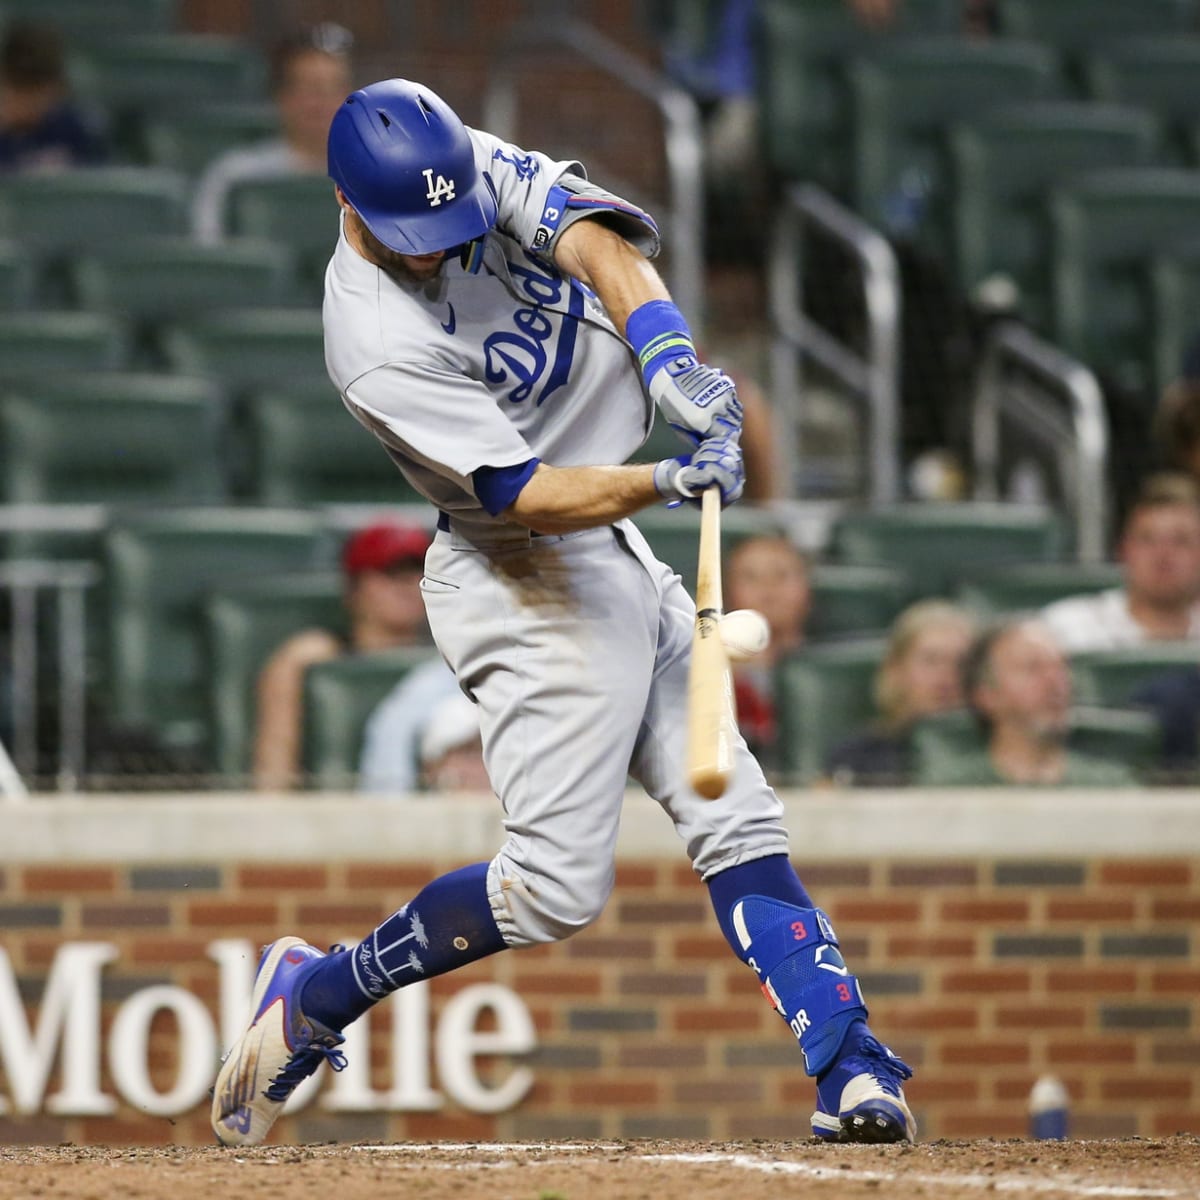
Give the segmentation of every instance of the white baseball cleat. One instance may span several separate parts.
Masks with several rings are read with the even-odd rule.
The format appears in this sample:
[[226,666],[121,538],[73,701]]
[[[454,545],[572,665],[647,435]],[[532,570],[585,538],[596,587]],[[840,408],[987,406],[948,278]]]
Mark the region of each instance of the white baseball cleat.
[[342,1034],[304,1016],[299,1007],[299,993],[314,964],[326,955],[297,937],[284,937],[265,948],[255,979],[248,1025],[224,1059],[213,1090],[211,1125],[219,1141],[226,1145],[256,1145],[263,1141],[292,1092],[327,1059],[334,1070],[344,1069],[346,1058],[337,1048],[345,1041]]

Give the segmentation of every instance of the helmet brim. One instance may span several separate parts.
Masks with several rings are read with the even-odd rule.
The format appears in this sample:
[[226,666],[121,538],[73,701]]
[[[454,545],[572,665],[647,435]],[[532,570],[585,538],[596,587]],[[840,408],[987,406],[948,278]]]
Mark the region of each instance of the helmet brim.
[[420,214],[409,214],[399,217],[392,213],[354,204],[354,197],[347,197],[372,234],[388,249],[401,254],[417,256],[447,251],[482,236],[495,225],[498,213],[497,202],[485,173],[481,172],[472,191]]

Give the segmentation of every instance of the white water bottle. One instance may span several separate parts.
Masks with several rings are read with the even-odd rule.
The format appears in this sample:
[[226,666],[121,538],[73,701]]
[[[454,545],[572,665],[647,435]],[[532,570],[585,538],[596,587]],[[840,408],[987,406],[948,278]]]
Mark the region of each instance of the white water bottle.
[[1030,1135],[1033,1139],[1049,1140],[1065,1140],[1067,1135],[1069,1097],[1061,1081],[1053,1076],[1047,1075],[1039,1078],[1032,1089],[1029,1097]]

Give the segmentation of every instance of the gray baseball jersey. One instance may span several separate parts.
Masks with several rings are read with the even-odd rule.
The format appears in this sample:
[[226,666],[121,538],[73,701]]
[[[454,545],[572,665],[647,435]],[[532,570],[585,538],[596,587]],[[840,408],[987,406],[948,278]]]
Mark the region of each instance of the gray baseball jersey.
[[[326,275],[324,314],[328,371],[353,415],[381,440],[416,490],[461,522],[494,524],[473,493],[471,474],[482,466],[504,468],[536,457],[555,466],[621,463],[644,442],[654,415],[629,349],[596,298],[549,265],[554,242],[571,221],[603,209],[629,239],[651,254],[659,241],[652,220],[631,205],[587,182],[578,163],[558,162],[471,129],[477,164],[492,176],[498,200],[498,222],[486,239],[482,270],[470,275],[456,259],[448,259],[438,277],[428,284],[400,283],[360,257],[342,235]],[[564,210],[563,189],[569,189],[571,207]]]
[[780,803],[740,738],[734,779],[721,801],[704,802],[685,783],[687,663],[695,608],[676,574],[656,559],[632,522],[546,537],[489,513],[474,491],[474,472],[516,466],[536,457],[554,466],[621,463],[642,444],[653,413],[631,350],[594,298],[552,266],[549,255],[566,221],[600,212],[651,253],[658,242],[651,218],[587,182],[581,169],[471,130],[478,165],[494,179],[500,215],[484,246],[483,270],[471,275],[454,260],[429,284],[402,282],[361,258],[342,235],[326,276],[325,322],[328,369],[352,414],[382,441],[413,485],[448,516],[428,552],[421,586],[433,636],[462,689],[478,704],[485,763],[504,810],[507,840],[488,868],[488,892],[497,925],[509,946],[566,937],[598,916],[612,885],[614,851],[627,774],[637,778],[671,817],[701,877],[787,848]]

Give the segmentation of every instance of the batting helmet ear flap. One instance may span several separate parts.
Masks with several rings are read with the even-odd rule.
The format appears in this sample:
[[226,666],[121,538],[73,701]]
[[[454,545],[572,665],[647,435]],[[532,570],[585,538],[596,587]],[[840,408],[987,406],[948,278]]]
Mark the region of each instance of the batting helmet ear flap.
[[[476,274],[482,265],[486,239],[486,234],[463,244],[460,249],[460,260],[463,270],[470,274]],[[494,200],[497,194],[494,183],[489,172],[485,170],[481,173],[483,180]]]

